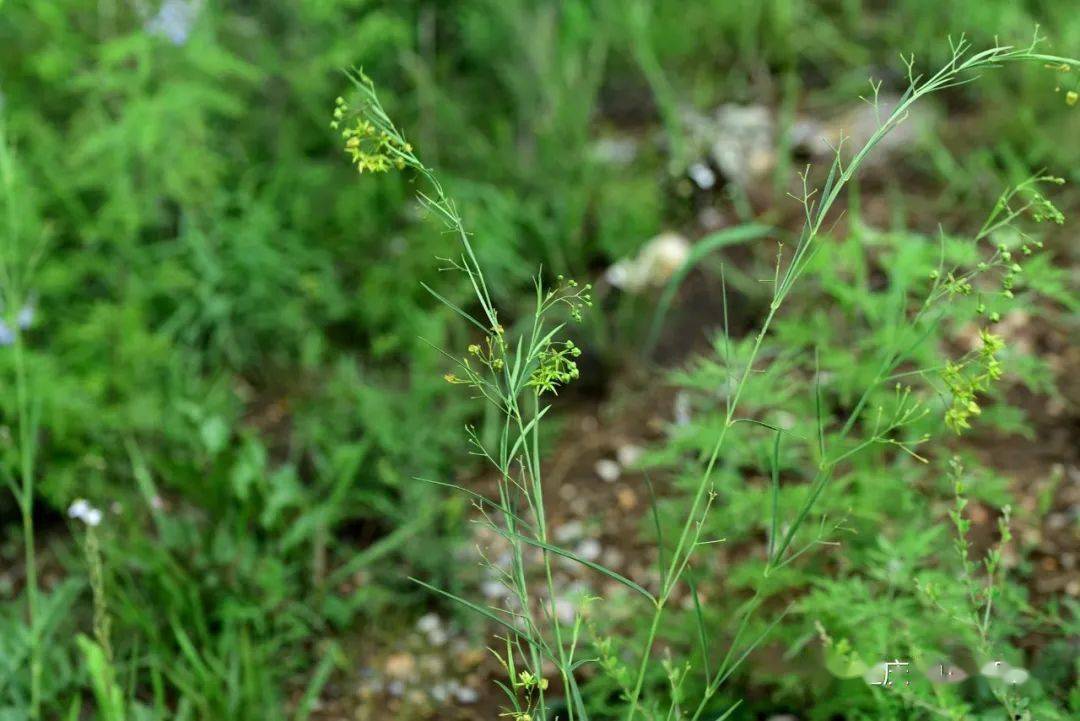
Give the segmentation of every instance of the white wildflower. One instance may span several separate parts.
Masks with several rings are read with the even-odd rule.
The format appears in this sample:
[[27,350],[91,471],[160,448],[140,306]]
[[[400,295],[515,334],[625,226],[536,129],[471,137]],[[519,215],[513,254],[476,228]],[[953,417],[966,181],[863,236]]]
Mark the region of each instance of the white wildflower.
[[575,553],[580,557],[588,561],[595,561],[602,554],[602,546],[596,539],[584,539],[578,546]]
[[102,519],[102,512],[88,503],[85,499],[77,499],[68,507],[68,514],[70,518],[80,520],[88,526],[95,527],[99,525]]

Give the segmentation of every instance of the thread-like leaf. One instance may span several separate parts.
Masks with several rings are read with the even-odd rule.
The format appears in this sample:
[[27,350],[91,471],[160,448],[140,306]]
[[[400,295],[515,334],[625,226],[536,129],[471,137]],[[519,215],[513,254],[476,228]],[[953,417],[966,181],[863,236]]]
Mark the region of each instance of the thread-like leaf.
[[522,631],[498,616],[490,610],[468,600],[449,592],[427,583],[414,577],[409,577],[410,580],[429,590],[452,600],[478,613],[505,628],[516,636],[524,636]]
[[769,563],[773,563],[773,552],[775,548],[778,525],[779,487],[779,456],[781,437],[779,429],[775,434],[771,457],[771,528],[769,536],[769,549],[768,553]]
[[499,530],[499,533],[510,540],[517,540],[553,553],[579,563],[612,579],[642,595],[655,605],[656,601],[655,597],[643,587],[631,580],[606,567],[583,558],[571,552],[556,546],[517,533]]
[[690,576],[687,576],[687,580],[691,593],[694,605],[695,617],[697,625],[706,682],[708,684],[711,680],[711,675],[708,652],[707,636],[703,614],[699,596],[695,584]]
[[735,702],[731,707],[720,716],[715,719],[715,721],[725,721],[744,701],[740,699]]
[[420,285],[438,300],[485,333],[489,330],[483,326],[480,322],[468,313],[447,299],[421,280]]

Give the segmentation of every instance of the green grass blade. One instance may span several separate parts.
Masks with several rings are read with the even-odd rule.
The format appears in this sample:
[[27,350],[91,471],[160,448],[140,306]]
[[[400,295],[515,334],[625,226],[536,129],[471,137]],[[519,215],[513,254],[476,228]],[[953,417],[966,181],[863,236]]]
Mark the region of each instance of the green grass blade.
[[658,301],[649,333],[643,348],[646,356],[652,353],[658,340],[663,322],[679,288],[691,270],[699,264],[703,258],[714,250],[770,235],[773,231],[769,226],[753,225],[744,225],[710,234],[699,240],[692,248],[688,257],[668,281]]
[[708,648],[706,628],[699,596],[693,579],[688,575],[687,580],[691,593],[694,605],[695,617],[697,625],[705,676],[707,685],[712,679],[708,655]]
[[655,597],[642,586],[614,571],[594,562],[586,560],[569,551],[517,533],[499,530],[499,533],[510,540],[520,541],[574,561],[606,576],[633,590],[642,595],[655,605],[656,601]]
[[516,636],[524,636],[522,631],[498,616],[490,610],[454,594],[439,588],[413,577],[409,577],[410,580],[429,590],[452,600],[466,607],[505,628]]
[[657,561],[660,581],[662,586],[665,584],[665,569],[667,568],[664,556],[664,548],[662,528],[660,519],[655,491],[649,475],[646,471],[644,477],[649,494],[651,514],[655,529],[657,542],[658,557]]
[[451,302],[428,285],[421,281],[420,285],[438,300],[485,333],[488,333],[488,329],[475,318],[455,304]]
[[320,660],[311,678],[299,703],[295,717],[295,721],[307,721],[311,713],[315,708],[319,697],[331,674],[340,654],[340,650],[336,643],[332,643]]
[[734,703],[731,707],[720,716],[715,719],[715,721],[725,721],[743,702],[742,698]]
[[775,434],[771,457],[771,527],[769,537],[769,547],[768,552],[769,564],[773,564],[773,552],[775,548],[778,525],[779,485],[779,456],[781,437],[779,429]]

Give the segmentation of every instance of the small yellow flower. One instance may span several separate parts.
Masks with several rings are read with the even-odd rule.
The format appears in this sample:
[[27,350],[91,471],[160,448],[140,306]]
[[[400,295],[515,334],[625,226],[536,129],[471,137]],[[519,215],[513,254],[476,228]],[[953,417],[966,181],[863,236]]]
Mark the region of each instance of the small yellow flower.
[[1069,106],[1075,106],[1080,98],[1080,94],[1074,90],[1070,91],[1066,94],[1066,104]]

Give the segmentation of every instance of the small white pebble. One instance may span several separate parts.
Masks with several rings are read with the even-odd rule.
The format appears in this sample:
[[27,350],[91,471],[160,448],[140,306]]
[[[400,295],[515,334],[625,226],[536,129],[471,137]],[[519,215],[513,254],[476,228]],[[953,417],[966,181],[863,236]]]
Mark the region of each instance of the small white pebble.
[[602,549],[601,545],[596,539],[584,539],[577,547],[576,554],[582,558],[589,561],[594,561],[601,555]]
[[619,447],[616,452],[616,457],[619,464],[625,468],[632,466],[640,459],[644,452],[641,447],[633,444],[626,444]]
[[481,591],[485,598],[492,599],[502,598],[506,594],[506,589],[501,582],[491,580],[481,583]]
[[618,480],[621,474],[621,468],[618,462],[607,458],[596,461],[594,469],[598,477],[605,481],[610,483]]
[[673,413],[674,417],[674,421],[677,426],[684,426],[689,425],[692,419],[691,403],[689,395],[683,391],[679,391],[675,396]]
[[687,172],[690,177],[698,187],[704,190],[712,189],[716,182],[716,176],[713,170],[703,163],[698,162],[690,166]]
[[583,535],[584,529],[582,522],[578,520],[572,520],[557,527],[553,534],[557,543],[567,543],[579,539]]
[[613,548],[609,548],[603,552],[603,564],[610,568],[616,568],[621,566],[624,562],[624,558],[621,552],[617,549]]
[[437,614],[433,613],[428,613],[421,617],[417,622],[417,629],[424,633],[430,633],[441,628],[441,621]]
[[575,619],[575,609],[573,604],[568,600],[564,598],[560,598],[555,601],[554,607],[555,609],[555,614],[559,621],[564,624],[569,625],[573,623]]

